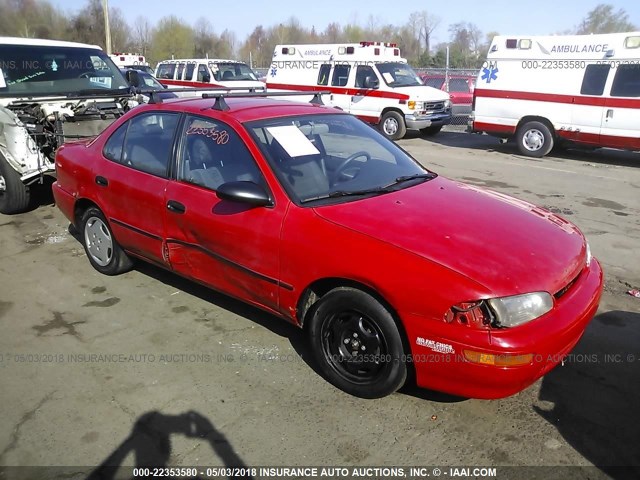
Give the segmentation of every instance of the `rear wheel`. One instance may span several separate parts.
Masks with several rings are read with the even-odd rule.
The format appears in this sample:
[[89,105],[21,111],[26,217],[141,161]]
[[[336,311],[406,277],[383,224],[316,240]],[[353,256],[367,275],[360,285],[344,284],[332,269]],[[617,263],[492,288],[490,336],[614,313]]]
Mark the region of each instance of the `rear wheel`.
[[30,201],[30,191],[28,186],[24,185],[18,174],[0,153],[0,212],[4,214],[15,214],[24,212],[28,209]]
[[82,235],[82,239],[86,254],[92,266],[98,271],[106,275],[116,275],[129,270],[133,264],[131,260],[117,243],[107,222],[101,211],[95,207],[89,207],[82,215],[80,228]]
[[383,115],[379,124],[379,128],[382,134],[391,140],[395,140],[403,138],[406,133],[406,125],[403,116],[399,113],[395,111],[388,111]]
[[309,337],[314,356],[323,374],[333,385],[354,396],[365,398],[379,398],[390,394],[401,388],[407,377],[407,369],[401,335],[391,313],[383,305],[370,295],[360,290],[341,287],[331,291],[321,298],[310,313]]
[[554,139],[550,130],[545,124],[538,121],[531,121],[522,125],[518,130],[516,135],[519,151],[524,155],[537,158],[547,155],[552,149],[554,145]]

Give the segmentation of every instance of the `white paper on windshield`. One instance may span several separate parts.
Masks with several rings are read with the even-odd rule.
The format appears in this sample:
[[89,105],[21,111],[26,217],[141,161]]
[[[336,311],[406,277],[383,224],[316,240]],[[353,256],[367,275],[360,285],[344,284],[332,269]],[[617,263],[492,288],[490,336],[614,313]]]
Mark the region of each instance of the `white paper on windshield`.
[[6,85],[3,72],[1,68],[0,70],[0,88],[6,88]]
[[394,82],[394,79],[392,75],[388,72],[385,72],[381,74],[387,83],[391,83]]
[[286,126],[270,127],[266,129],[280,144],[291,157],[296,157],[308,155],[319,154],[319,151],[301,131],[295,125],[288,125]]

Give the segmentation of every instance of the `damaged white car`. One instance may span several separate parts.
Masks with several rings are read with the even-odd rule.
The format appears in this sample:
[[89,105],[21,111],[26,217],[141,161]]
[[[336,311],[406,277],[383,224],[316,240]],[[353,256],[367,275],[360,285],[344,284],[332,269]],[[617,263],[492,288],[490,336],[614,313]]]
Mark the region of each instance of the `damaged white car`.
[[30,202],[30,186],[43,180],[45,175],[55,175],[54,151],[65,141],[95,136],[129,109],[138,104],[125,78],[104,51],[99,46],[58,41],[18,38],[0,37],[0,212],[6,214],[20,213],[28,209]]

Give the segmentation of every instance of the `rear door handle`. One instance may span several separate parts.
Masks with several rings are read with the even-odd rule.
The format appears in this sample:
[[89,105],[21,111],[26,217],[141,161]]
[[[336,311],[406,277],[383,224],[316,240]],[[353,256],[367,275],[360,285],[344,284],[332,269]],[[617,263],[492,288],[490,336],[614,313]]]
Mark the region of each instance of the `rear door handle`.
[[97,185],[105,187],[108,186],[108,180],[104,177],[100,176],[96,176],[95,178],[95,182]]
[[614,113],[613,109],[608,109],[606,114],[606,118],[609,119],[609,118],[613,118],[613,113]]
[[186,206],[181,203],[173,200],[169,200],[167,203],[167,209],[175,213],[177,213],[182,214],[186,212]]

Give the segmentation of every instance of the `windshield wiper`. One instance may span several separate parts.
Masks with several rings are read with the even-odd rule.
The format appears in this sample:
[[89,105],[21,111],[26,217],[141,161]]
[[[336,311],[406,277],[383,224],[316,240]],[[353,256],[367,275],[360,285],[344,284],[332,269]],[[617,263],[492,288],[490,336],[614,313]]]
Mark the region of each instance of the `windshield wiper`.
[[436,178],[437,174],[429,172],[427,173],[421,173],[410,175],[400,176],[395,179],[395,181],[382,187],[386,189],[392,186],[412,180],[419,179],[430,180]]
[[359,196],[373,194],[381,194],[393,191],[392,187],[410,180],[420,179],[429,180],[434,178],[438,175],[434,173],[418,173],[420,174],[409,175],[397,177],[394,181],[384,186],[367,189],[349,191],[337,190],[315,197],[307,199],[301,201],[301,203],[306,203],[318,200],[341,197],[352,196]]

